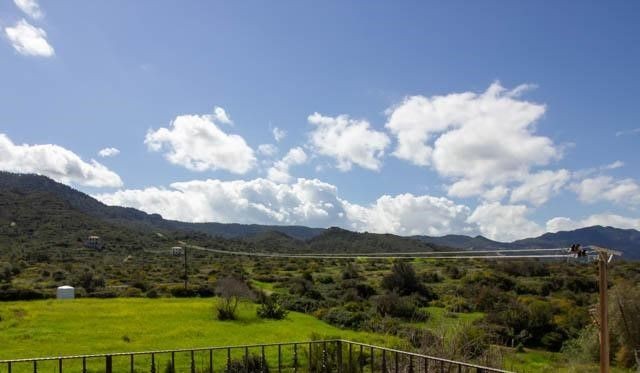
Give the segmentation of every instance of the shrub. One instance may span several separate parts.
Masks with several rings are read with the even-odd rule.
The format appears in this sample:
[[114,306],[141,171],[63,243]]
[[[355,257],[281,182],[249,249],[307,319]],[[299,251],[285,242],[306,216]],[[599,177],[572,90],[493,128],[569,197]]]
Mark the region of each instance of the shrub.
[[359,328],[366,317],[364,313],[359,311],[353,312],[341,307],[336,307],[331,309],[324,315],[323,319],[330,324],[335,325],[340,327],[353,328]]
[[246,363],[244,359],[234,359],[230,361],[228,365],[225,369],[225,373],[235,373],[256,372],[260,372],[269,373],[269,368],[267,362],[263,360],[261,356],[253,354],[248,357]]
[[393,292],[388,294],[379,296],[375,299],[376,310],[382,317],[387,316],[396,317],[409,320],[418,321],[423,321],[428,319],[428,313],[418,308],[415,298],[409,297],[402,297]]
[[285,318],[288,312],[283,305],[281,300],[277,294],[270,295],[265,295],[261,296],[261,302],[259,307],[257,310],[257,314],[260,318],[281,320]]
[[217,317],[220,320],[232,320],[236,319],[236,311],[240,298],[247,298],[251,296],[251,291],[247,285],[242,281],[233,277],[226,277],[226,278],[219,280],[216,285],[216,292],[221,298],[216,307]]
[[322,276],[318,278],[318,282],[324,284],[330,284],[334,283],[334,280],[332,276],[326,275],[327,276]]

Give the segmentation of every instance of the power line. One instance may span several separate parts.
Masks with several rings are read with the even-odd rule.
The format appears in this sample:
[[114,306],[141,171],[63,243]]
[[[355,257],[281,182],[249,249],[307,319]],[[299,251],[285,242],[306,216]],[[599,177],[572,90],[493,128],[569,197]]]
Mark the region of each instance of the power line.
[[[537,255],[460,255],[462,256],[450,255],[427,256],[421,255],[385,255],[387,256],[360,254],[302,254],[280,253],[251,252],[241,251],[234,251],[206,248],[198,246],[188,245],[193,249],[227,255],[257,257],[280,258],[313,259],[523,259],[546,258],[570,258],[573,256],[566,254],[559,254],[551,255],[547,254]],[[532,250],[522,250],[526,252],[539,251],[547,251],[551,249],[530,249]],[[487,253],[493,253],[499,251],[483,251]],[[456,252],[444,252],[446,253],[458,253]],[[437,253],[434,254],[442,254],[443,252]],[[498,252],[507,252],[505,250]],[[521,250],[512,250],[511,252]],[[554,249],[557,251],[562,249]]]

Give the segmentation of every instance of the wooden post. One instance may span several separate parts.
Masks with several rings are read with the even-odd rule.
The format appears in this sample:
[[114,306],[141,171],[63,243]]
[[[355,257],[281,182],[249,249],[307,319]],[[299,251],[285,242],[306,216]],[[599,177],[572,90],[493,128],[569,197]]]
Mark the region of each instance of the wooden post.
[[600,337],[600,373],[609,373],[610,369],[609,362],[609,339],[608,316],[608,292],[607,286],[608,282],[607,269],[607,264],[610,254],[601,251],[599,254],[599,315]]

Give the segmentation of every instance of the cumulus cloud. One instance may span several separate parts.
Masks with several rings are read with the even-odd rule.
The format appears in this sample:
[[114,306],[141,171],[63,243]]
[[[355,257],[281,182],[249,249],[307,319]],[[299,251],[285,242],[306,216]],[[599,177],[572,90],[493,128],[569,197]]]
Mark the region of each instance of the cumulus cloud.
[[55,54],[54,48],[48,43],[46,32],[42,29],[31,25],[24,19],[22,19],[12,27],[6,27],[4,30],[7,37],[16,51],[21,54],[27,56],[50,57]]
[[173,164],[179,165],[194,171],[201,171],[222,169],[238,174],[244,174],[253,168],[256,161],[253,149],[249,147],[243,138],[238,135],[225,133],[214,123],[215,115],[182,115],[175,118],[168,128],[161,128],[155,131],[151,130],[146,134],[145,143],[150,151],[165,151],[165,158]]
[[287,133],[286,131],[277,127],[272,128],[272,132],[273,136],[276,141],[276,142],[280,142],[282,140],[286,137]]
[[36,145],[15,145],[5,134],[0,134],[0,170],[19,173],[35,173],[44,175],[63,183],[94,187],[119,187],[123,185],[121,178],[114,172],[94,160],[87,162],[71,151],[59,146],[50,144]]
[[511,194],[510,203],[521,202],[528,202],[534,205],[539,206],[545,203],[554,195],[560,192],[562,188],[566,185],[570,178],[570,171],[564,170],[552,171],[547,170],[525,176],[523,183],[514,189]]
[[278,151],[278,149],[275,145],[271,144],[262,144],[258,146],[258,153],[265,156],[271,157],[275,155]]
[[588,203],[593,203],[601,201],[605,201],[628,205],[640,205],[640,185],[634,180],[629,178],[620,180],[616,180],[609,176],[598,176],[584,179],[571,185],[570,188],[576,193],[581,201]]
[[521,100],[518,96],[530,86],[524,85],[509,91],[496,82],[491,85],[484,93],[478,94],[470,92],[431,97],[417,96],[408,97],[399,105],[388,110],[387,128],[396,136],[398,143],[393,155],[421,166],[431,166],[441,175],[454,181],[448,192],[450,196],[465,197],[483,194],[487,188],[525,179],[532,167],[545,165],[562,155],[549,138],[535,135],[535,122],[545,114],[545,106]]
[[233,122],[230,118],[229,116],[223,108],[216,106],[214,109],[214,117],[218,122],[226,124],[233,124]]
[[14,0],[15,5],[22,11],[29,16],[34,19],[41,19],[44,15],[40,8],[38,3],[34,0]]
[[491,239],[500,241],[507,242],[527,237],[533,237],[545,233],[543,229],[533,221],[529,220],[527,216],[530,212],[527,206],[523,205],[503,205],[497,202],[491,203],[483,203],[476,208],[467,220],[468,223],[477,224],[478,228],[483,235]]
[[337,199],[337,187],[317,180],[299,179],[294,184],[281,184],[265,179],[226,181],[208,179],[175,183],[171,184],[169,189],[151,188],[140,190],[123,190],[108,194],[100,194],[95,197],[107,204],[133,207],[152,213],[160,213],[166,218],[192,222],[202,222],[215,221],[229,223],[282,224],[298,224],[324,227],[334,225],[344,226],[344,215],[341,202]]
[[381,132],[370,129],[370,125],[367,121],[350,119],[347,115],[341,115],[337,117],[324,116],[318,113],[314,113],[308,117],[309,123],[316,126],[310,135],[310,142],[313,149],[316,153],[334,158],[337,162],[337,168],[344,172],[350,170],[353,164],[372,170],[379,170],[381,166],[381,158],[384,154],[385,148],[389,145],[390,141],[387,135]]
[[289,173],[289,168],[296,165],[304,164],[308,159],[307,155],[301,147],[295,147],[290,150],[282,159],[274,163],[273,167],[269,168],[268,173],[268,179],[280,183],[288,183],[293,179]]
[[356,230],[383,233],[392,233],[400,235],[430,235],[439,236],[452,233],[467,234],[475,234],[477,229],[466,221],[470,212],[469,208],[463,205],[459,205],[448,199],[424,195],[419,197],[408,193],[395,196],[384,195],[371,205],[365,206],[344,202],[345,209],[352,228]]
[[633,229],[640,230],[640,219],[621,216],[616,214],[595,214],[586,218],[576,221],[566,217],[556,217],[546,222],[546,230],[549,232],[568,231],[597,225],[604,226],[610,226],[622,229]]
[[116,148],[112,147],[107,147],[109,148],[104,148],[99,151],[98,154],[101,157],[112,157],[116,156],[120,154],[120,150]]

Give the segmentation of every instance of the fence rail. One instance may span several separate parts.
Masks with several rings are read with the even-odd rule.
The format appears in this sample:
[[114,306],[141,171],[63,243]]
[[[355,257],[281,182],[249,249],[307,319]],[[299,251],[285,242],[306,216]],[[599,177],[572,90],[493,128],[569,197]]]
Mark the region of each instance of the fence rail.
[[143,373],[183,373],[275,373],[290,372],[299,373],[327,373],[331,372],[344,373],[487,373],[509,373],[504,370],[367,344],[345,340],[335,339],[329,340],[242,345],[169,350],[65,356],[4,360],[0,360],[0,373],[50,372],[112,373],[116,372]]

